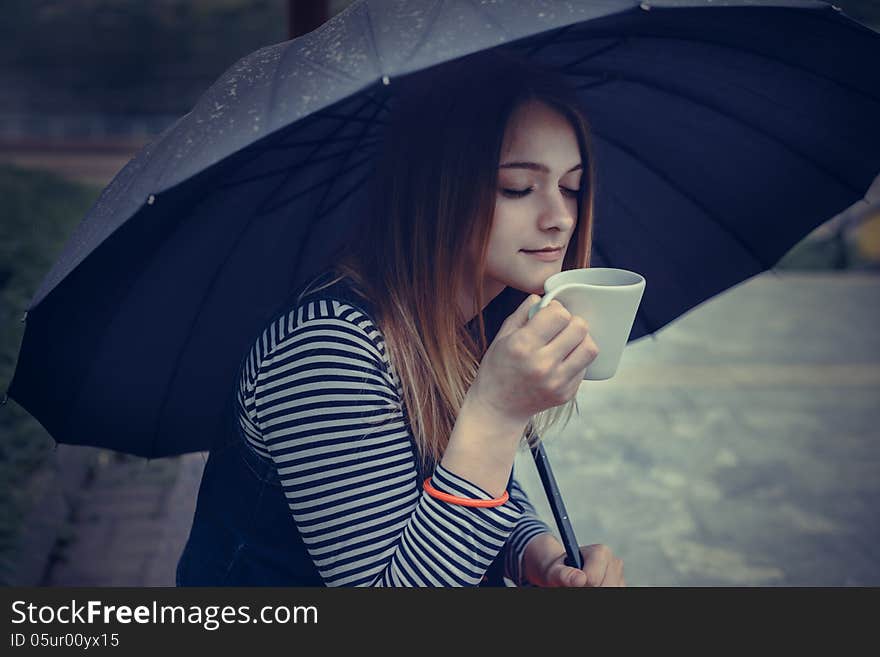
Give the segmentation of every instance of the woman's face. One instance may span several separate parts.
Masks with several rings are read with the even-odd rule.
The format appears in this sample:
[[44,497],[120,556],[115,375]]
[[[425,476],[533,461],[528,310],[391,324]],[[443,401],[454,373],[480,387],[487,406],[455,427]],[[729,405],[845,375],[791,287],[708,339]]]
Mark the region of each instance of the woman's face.
[[[565,252],[574,233],[577,220],[577,198],[582,168],[576,133],[566,118],[544,103],[530,100],[516,110],[506,128],[499,166],[495,208],[488,246],[484,292],[485,298],[492,298],[508,285],[524,292],[542,294],[544,281],[550,276],[561,271]],[[528,252],[550,246],[562,246],[561,250],[543,259]]]

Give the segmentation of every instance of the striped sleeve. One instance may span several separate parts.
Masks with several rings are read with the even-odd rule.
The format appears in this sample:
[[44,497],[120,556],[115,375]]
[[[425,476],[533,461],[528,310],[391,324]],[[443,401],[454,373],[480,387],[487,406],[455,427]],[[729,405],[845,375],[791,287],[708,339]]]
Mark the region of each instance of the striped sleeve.
[[[526,541],[531,524],[522,522],[524,496],[513,496],[502,506],[485,508],[454,505],[434,499],[420,489],[410,436],[406,427],[399,382],[388,362],[382,337],[369,316],[345,302],[331,299],[312,300],[271,324],[252,349],[243,368],[239,388],[239,421],[251,448],[275,462],[293,520],[318,571],[328,586],[477,586],[491,563],[505,548],[512,534]],[[489,493],[438,464],[432,482],[438,490],[474,499],[492,499]]]
[[510,489],[510,497],[516,501],[523,510],[522,514],[515,525],[505,549],[504,561],[505,569],[505,576],[517,586],[531,586],[523,578],[522,558],[528,543],[539,534],[552,534],[550,527],[540,519],[525,492],[514,477]]

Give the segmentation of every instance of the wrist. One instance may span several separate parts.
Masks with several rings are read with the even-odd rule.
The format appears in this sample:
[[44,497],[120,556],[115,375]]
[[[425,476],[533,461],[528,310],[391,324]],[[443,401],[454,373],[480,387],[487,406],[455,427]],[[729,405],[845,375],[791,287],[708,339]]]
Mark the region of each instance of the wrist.
[[497,417],[476,401],[466,399],[463,403],[441,461],[444,468],[487,491],[495,497],[500,497],[505,491],[525,426],[514,419]]
[[483,426],[496,428],[501,434],[522,436],[526,426],[530,420],[531,416],[520,417],[497,408],[483,399],[472,387],[466,394],[462,404],[460,414],[466,414],[473,417],[475,421],[480,422]]

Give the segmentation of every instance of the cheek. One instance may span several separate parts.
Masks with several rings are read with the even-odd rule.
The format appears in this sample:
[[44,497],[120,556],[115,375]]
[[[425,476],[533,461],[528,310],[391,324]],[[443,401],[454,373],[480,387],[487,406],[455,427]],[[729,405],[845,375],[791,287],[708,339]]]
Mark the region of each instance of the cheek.
[[488,238],[486,258],[486,266],[490,269],[497,270],[499,264],[502,264],[505,258],[504,253],[506,249],[505,242],[504,232],[499,221],[495,221],[492,227]]
[[490,232],[490,244],[493,243],[497,245],[508,245],[512,243],[516,243],[518,237],[522,237],[524,218],[528,218],[528,212],[525,212],[522,207],[515,208],[505,204],[498,204],[494,213],[492,226]]
[[500,223],[494,225],[489,237],[488,250],[487,259],[497,261],[510,258],[513,252],[517,250],[516,243],[516,237],[517,231],[512,231],[510,226]]

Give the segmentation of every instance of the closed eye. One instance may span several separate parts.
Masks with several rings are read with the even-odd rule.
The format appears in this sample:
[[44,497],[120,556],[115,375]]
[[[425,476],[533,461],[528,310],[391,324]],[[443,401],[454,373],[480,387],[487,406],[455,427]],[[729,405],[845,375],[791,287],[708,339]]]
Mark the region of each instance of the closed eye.
[[[517,198],[523,197],[527,195],[535,189],[533,188],[528,188],[523,190],[507,189],[502,189],[502,191],[505,195]],[[567,188],[561,187],[560,189],[566,194],[570,196],[577,196],[579,190],[572,190]]]

